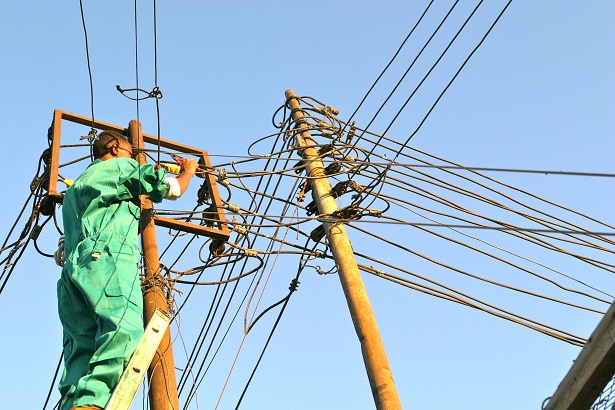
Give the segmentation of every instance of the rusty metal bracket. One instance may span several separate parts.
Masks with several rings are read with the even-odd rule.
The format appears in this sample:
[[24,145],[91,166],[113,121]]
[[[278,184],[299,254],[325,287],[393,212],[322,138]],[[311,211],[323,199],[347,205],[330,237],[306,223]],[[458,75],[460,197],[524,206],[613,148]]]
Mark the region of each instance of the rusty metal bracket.
[[[204,173],[205,184],[211,197],[211,209],[207,209],[213,220],[209,227],[176,219],[155,215],[154,219],[156,225],[171,229],[205,236],[224,241],[229,240],[230,234],[222,203],[209,157],[206,151],[146,134],[142,134],[145,144],[159,145],[164,148],[185,154],[197,157],[199,163],[204,169],[212,171]],[[63,200],[63,194],[58,191],[58,177],[60,161],[61,131],[62,121],[66,121],[105,131],[111,130],[127,135],[129,129],[56,109],[54,113],[52,123],[48,137],[51,141],[51,152],[49,164],[48,197],[52,202],[61,204]]]

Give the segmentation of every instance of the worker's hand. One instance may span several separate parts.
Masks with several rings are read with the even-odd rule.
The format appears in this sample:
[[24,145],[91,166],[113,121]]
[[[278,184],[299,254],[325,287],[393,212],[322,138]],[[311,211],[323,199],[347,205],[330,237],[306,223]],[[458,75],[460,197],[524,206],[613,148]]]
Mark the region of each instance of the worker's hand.
[[185,159],[180,163],[181,169],[181,173],[183,174],[187,174],[191,176],[194,176],[196,172],[198,167],[198,163],[193,159]]

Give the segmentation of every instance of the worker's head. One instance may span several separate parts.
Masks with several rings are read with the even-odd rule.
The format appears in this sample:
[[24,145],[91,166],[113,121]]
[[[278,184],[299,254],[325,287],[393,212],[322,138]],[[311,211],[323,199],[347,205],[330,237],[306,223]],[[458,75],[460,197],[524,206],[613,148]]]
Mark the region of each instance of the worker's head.
[[112,158],[132,158],[132,147],[124,135],[114,131],[104,131],[97,137],[93,144],[93,154],[95,158],[104,160]]

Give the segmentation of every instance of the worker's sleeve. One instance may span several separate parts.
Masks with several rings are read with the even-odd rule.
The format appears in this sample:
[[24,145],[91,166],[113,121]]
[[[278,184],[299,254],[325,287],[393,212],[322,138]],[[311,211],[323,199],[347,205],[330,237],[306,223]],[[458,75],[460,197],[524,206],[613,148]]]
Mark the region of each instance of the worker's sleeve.
[[169,188],[167,193],[165,197],[165,199],[174,200],[180,197],[181,195],[181,190],[180,185],[176,178],[174,177],[167,176],[166,179]]
[[169,193],[170,185],[164,169],[155,170],[152,164],[139,164],[135,161],[131,159],[122,160],[117,158],[118,163],[121,168],[120,184],[118,188],[118,200],[124,200],[138,197],[139,194],[148,195],[151,200],[157,203],[162,201]]

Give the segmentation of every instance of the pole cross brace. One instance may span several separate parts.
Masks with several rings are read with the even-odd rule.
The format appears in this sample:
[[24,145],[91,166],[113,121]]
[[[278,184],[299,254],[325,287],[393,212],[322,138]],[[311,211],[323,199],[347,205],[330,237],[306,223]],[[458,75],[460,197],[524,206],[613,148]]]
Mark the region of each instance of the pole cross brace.
[[[203,175],[204,181],[202,189],[207,192],[208,198],[211,203],[211,208],[207,210],[211,223],[209,227],[177,219],[154,215],[155,225],[175,230],[213,238],[222,241],[227,241],[231,235],[228,228],[213,169],[206,151],[146,134],[142,134],[144,143],[160,147],[184,154],[199,157],[200,168],[204,170]],[[126,128],[55,109],[53,120],[47,136],[51,143],[49,166],[49,173],[46,202],[50,203],[49,212],[53,212],[53,203],[63,203],[63,193],[58,190],[62,122],[64,121],[81,125],[104,131],[115,131],[126,136],[128,132]]]

